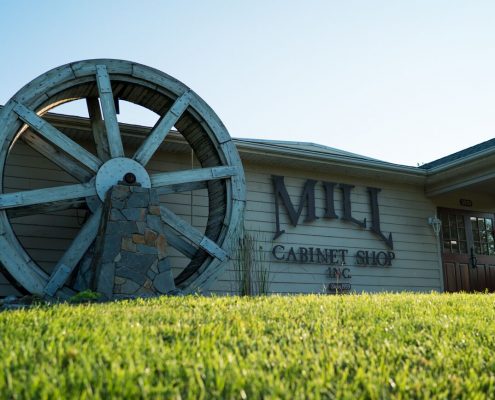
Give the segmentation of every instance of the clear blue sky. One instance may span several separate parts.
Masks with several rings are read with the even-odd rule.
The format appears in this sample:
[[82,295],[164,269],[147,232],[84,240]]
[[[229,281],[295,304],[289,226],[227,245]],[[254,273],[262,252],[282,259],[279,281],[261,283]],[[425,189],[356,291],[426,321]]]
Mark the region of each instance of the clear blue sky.
[[2,0],[0,4],[0,103],[4,103],[22,86],[43,72],[67,62],[96,57],[128,59],[158,68],[184,82],[205,99],[225,123],[232,136],[316,142],[388,161],[411,165],[432,160],[495,136],[495,2],[470,0],[366,1],[257,1],[187,1],[91,1],[45,1]]

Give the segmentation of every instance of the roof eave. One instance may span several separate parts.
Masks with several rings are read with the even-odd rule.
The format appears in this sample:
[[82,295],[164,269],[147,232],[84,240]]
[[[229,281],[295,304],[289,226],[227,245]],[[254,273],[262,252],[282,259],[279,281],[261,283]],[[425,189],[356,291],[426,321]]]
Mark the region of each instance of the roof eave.
[[428,170],[425,187],[425,193],[429,196],[434,196],[444,194],[452,191],[461,189],[490,180],[495,178],[495,148],[490,148],[467,156]]
[[[368,176],[372,174],[380,177],[380,179],[419,184],[423,184],[426,176],[426,171],[419,168],[399,165],[378,161],[356,158],[335,154],[324,154],[285,148],[281,149],[265,146],[261,143],[248,143],[234,139],[241,157],[264,162],[273,162],[273,158],[275,157],[289,161],[297,160],[299,164],[303,163],[310,167],[314,167],[315,165],[338,166],[345,168],[347,174],[360,175],[364,174]],[[292,162],[288,165],[294,165]]]

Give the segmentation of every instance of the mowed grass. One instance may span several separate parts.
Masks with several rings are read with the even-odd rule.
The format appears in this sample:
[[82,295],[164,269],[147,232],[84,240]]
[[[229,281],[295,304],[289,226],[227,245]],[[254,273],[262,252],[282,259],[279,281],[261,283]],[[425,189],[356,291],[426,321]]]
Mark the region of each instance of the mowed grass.
[[0,399],[77,398],[238,399],[280,398],[295,399],[318,398],[495,398],[495,295],[384,294],[374,295],[263,297],[249,298],[227,297],[182,297],[74,306],[60,305],[0,313]]

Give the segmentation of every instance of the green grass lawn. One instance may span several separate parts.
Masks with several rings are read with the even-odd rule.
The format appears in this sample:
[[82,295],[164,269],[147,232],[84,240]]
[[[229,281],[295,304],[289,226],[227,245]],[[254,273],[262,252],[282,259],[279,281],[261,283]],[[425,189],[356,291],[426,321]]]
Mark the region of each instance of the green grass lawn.
[[240,298],[236,297],[207,298],[203,297],[166,298],[104,304],[44,306],[32,309],[0,313],[0,398],[171,398],[253,398],[414,398],[495,398],[495,295],[388,294],[384,295],[309,296]]

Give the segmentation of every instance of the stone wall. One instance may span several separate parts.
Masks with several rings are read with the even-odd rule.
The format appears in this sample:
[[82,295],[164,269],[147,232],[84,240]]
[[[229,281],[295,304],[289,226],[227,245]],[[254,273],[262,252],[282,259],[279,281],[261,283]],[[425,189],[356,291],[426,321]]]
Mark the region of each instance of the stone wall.
[[145,297],[166,294],[178,294],[172,275],[170,261],[167,255],[167,243],[164,233],[160,210],[159,198],[155,190],[143,188],[139,186],[117,185],[109,190],[105,203],[105,210],[96,243],[95,252],[91,266],[93,273],[92,288],[107,298]]

